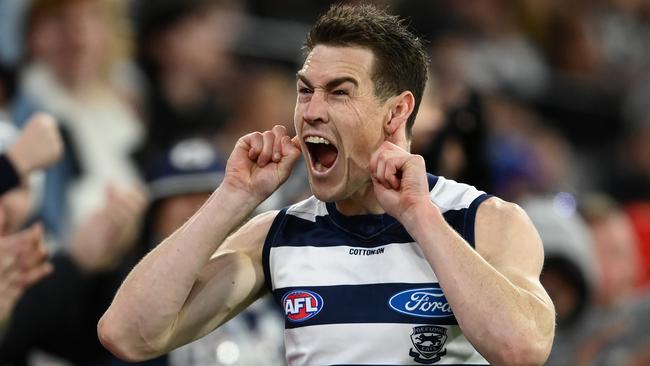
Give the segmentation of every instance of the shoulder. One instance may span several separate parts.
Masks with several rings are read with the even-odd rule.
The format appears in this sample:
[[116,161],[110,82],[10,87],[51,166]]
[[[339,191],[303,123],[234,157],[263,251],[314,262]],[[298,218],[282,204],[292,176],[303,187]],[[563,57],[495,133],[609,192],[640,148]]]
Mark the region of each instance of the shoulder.
[[490,197],[481,203],[477,210],[477,215],[476,222],[477,226],[484,226],[483,231],[489,229],[498,230],[501,234],[530,229],[535,230],[533,224],[524,210],[517,204],[503,200],[497,197]]
[[477,204],[481,202],[475,202],[479,198],[485,198],[489,197],[484,192],[479,190],[473,186],[439,176],[428,175],[428,179],[430,188],[430,199],[440,208],[443,213],[450,210],[456,210],[466,208],[473,204]]
[[505,201],[496,197],[489,197],[478,207],[476,221],[476,247],[480,254],[488,261],[498,261],[498,258],[510,257],[519,258],[527,258],[526,261],[531,261],[530,265],[536,268],[541,266],[543,262],[543,251],[541,239],[534,225],[524,210],[517,204]]
[[506,221],[514,219],[515,220],[520,220],[529,221],[526,213],[518,204],[503,200],[497,197],[490,197],[483,202],[479,207],[477,215],[477,219],[484,221],[489,221],[494,223]]

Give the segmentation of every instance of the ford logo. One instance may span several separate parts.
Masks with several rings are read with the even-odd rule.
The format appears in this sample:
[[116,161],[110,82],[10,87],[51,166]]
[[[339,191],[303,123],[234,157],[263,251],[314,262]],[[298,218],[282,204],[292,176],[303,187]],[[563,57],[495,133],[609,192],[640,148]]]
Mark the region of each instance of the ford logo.
[[395,311],[412,316],[437,318],[438,317],[452,317],[453,313],[450,306],[445,297],[441,288],[420,288],[418,289],[413,289],[400,292],[392,296],[389,300],[389,306]]

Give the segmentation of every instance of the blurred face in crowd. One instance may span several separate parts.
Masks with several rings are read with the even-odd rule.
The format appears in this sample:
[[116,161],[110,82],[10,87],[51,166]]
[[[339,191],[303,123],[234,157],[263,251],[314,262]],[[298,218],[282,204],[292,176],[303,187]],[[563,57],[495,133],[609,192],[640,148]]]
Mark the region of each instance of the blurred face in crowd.
[[186,16],[164,31],[153,39],[151,48],[153,58],[161,65],[164,70],[191,75],[196,79],[202,81],[211,81],[226,73],[230,66],[227,52],[237,27],[238,18],[236,12],[222,9],[218,7],[210,7],[193,13]]
[[628,218],[622,212],[614,212],[590,224],[595,243],[596,251],[601,271],[601,282],[598,295],[598,301],[604,306],[612,306],[624,300],[632,294],[637,277],[639,268],[637,251],[634,233]]
[[100,2],[92,0],[80,0],[68,2],[52,11],[41,13],[35,21],[29,35],[29,44],[32,57],[48,65],[63,84],[73,87],[93,79],[102,74],[110,52],[110,29],[107,10]]
[[163,199],[156,211],[153,225],[153,229],[157,238],[163,239],[169,236],[181,226],[202,206],[209,197],[210,193],[191,193],[175,196]]
[[344,211],[345,200],[362,198],[366,188],[371,191],[369,165],[371,155],[384,140],[383,124],[388,115],[388,102],[384,103],[375,95],[374,82],[371,78],[375,56],[369,49],[356,47],[342,47],[323,45],[317,45],[309,54],[302,68],[298,73],[297,88],[297,99],[294,117],[295,128],[308,166],[308,173],[313,195],[326,202],[337,201],[340,210]]
[[563,324],[565,320],[569,318],[572,313],[577,306],[578,298],[576,294],[576,290],[569,281],[564,278],[563,274],[556,270],[545,270],[542,273],[540,280],[544,287],[546,289],[554,304],[559,324]]

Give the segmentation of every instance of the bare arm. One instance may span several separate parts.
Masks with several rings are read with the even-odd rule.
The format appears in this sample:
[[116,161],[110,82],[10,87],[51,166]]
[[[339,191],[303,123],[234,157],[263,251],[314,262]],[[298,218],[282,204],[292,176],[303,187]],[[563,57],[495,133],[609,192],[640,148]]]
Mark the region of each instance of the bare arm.
[[[540,365],[544,363],[549,354],[554,332],[555,318],[553,304],[538,280],[544,258],[540,240],[534,228],[523,211],[513,204],[492,198],[479,206],[476,225],[476,252],[447,224],[437,208],[424,206],[413,212],[414,223],[407,228],[420,245],[437,276],[464,334],[480,353],[493,364]],[[433,222],[437,230],[430,230]]]
[[418,243],[435,272],[465,336],[490,363],[498,365],[540,365],[544,363],[550,351],[554,333],[555,314],[553,304],[538,280],[544,259],[541,241],[534,227],[526,215],[518,206],[493,198],[479,205],[476,223],[476,251],[447,224],[439,209],[429,199],[423,159],[407,152],[392,144],[385,143],[375,157],[374,166],[382,166],[381,178],[373,177],[376,195],[384,208],[402,222],[407,230]]
[[283,127],[276,126],[272,131],[250,134],[239,140],[227,164],[224,182],[191,219],[144,258],[127,277],[111,305],[98,324],[99,337],[103,344],[120,358],[131,361],[153,358],[204,335],[236,314],[258,297],[264,286],[261,255],[262,245],[275,214],[269,213],[258,216],[228,237],[253,211],[257,205],[286,180],[300,152],[290,141]]

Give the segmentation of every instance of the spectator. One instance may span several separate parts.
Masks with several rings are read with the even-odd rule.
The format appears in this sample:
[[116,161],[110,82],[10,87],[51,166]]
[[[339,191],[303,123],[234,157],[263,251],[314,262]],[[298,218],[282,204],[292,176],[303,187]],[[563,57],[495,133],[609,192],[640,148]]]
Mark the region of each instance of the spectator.
[[7,363],[14,366],[26,365],[35,350],[63,359],[76,365],[102,365],[115,360],[99,343],[95,329],[97,321],[112,299],[117,288],[132,264],[131,252],[135,234],[140,227],[137,217],[141,216],[145,206],[144,195],[140,191],[118,192],[109,188],[105,206],[88,218],[87,225],[82,225],[72,238],[68,250],[56,252],[51,260],[55,268],[54,273],[28,290],[16,305],[12,320],[7,329],[4,341],[0,343],[0,365]]
[[551,297],[556,308],[558,327],[552,350],[547,365],[572,365],[575,349],[583,336],[581,325],[592,302],[599,278],[599,272],[593,247],[592,239],[587,226],[583,219],[575,211],[569,211],[556,200],[546,197],[529,197],[521,203],[538,230],[544,245],[545,261],[541,281]]
[[46,227],[59,240],[66,241],[88,216],[104,204],[105,194],[109,182],[118,182],[125,187],[139,182],[138,172],[129,156],[141,142],[142,128],[131,106],[127,102],[115,81],[125,64],[124,37],[117,37],[124,32],[124,16],[120,12],[123,2],[104,0],[35,0],[30,3],[25,16],[25,38],[27,42],[27,63],[24,67],[14,108],[14,119],[20,126],[24,125],[25,116],[33,110],[45,110],[56,116],[64,136],[65,148],[64,160],[47,172],[44,200],[40,213]]
[[178,140],[199,135],[215,136],[227,119],[230,111],[228,100],[232,97],[232,82],[235,75],[234,61],[229,50],[237,31],[237,16],[235,3],[215,0],[168,0],[152,2],[147,0],[135,0],[134,5],[134,15],[137,34],[138,63],[145,77],[146,86],[145,107],[148,124],[147,142],[140,156],[145,167],[148,160],[170,149]]
[[31,118],[23,132],[12,142],[12,132],[5,122],[0,122],[3,132],[0,136],[0,151],[7,150],[0,154],[1,165],[0,170],[2,189],[0,196],[0,344],[9,326],[14,306],[28,288],[52,272],[52,265],[46,261],[47,251],[43,243],[43,227],[39,224],[33,224],[22,230],[17,230],[23,224],[31,205],[31,198],[27,183],[29,177],[35,170],[44,168],[58,160],[61,155],[61,140],[52,118],[42,113]]
[[583,205],[583,214],[589,224],[594,240],[596,255],[601,274],[601,278],[595,298],[597,307],[601,309],[615,309],[629,302],[632,297],[636,296],[635,290],[640,268],[639,256],[637,250],[636,237],[629,219],[621,209],[608,196],[594,195],[587,198]]
[[650,336],[647,331],[650,320],[650,298],[647,293],[638,294],[635,290],[639,268],[636,238],[628,217],[609,197],[601,195],[592,195],[585,199],[582,211],[590,226],[594,242],[594,246],[601,278],[596,289],[594,304],[581,327],[581,339],[575,351],[574,364],[587,365],[633,364],[647,358],[644,348],[650,341]]

